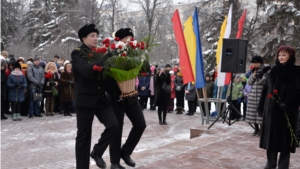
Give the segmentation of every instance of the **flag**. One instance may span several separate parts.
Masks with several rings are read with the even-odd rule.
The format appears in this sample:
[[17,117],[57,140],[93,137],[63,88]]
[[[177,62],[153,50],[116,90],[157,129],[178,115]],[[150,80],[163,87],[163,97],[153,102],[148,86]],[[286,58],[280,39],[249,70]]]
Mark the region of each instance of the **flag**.
[[245,9],[239,21],[238,22],[238,31],[236,37],[238,39],[240,39],[242,36],[243,29],[246,16],[247,10],[248,9]]
[[[217,86],[223,86],[230,83],[231,77],[231,73],[225,73],[221,72],[222,55],[223,38],[229,38],[230,36],[231,31],[232,13],[232,5],[231,3],[230,7],[226,23],[226,27],[225,29],[224,36],[222,37],[220,37],[219,41],[221,40],[222,42],[220,44],[221,45],[219,48],[219,43],[217,48],[220,49],[219,53],[217,53],[217,57],[221,58],[218,60],[221,61],[217,63],[218,65],[218,75]],[[222,27],[223,29],[223,24]]]
[[193,18],[193,24],[194,32],[196,39],[196,61],[195,59],[196,67],[196,72],[197,72],[195,76],[196,83],[195,84],[196,88],[202,88],[206,86],[204,71],[204,66],[203,62],[202,49],[200,34],[200,30],[198,22],[198,11],[196,6],[194,11]]
[[[216,56],[218,58],[216,58],[218,70],[217,79],[218,82],[219,80],[219,76],[221,75],[218,75],[222,73],[220,72],[221,60],[222,50],[223,42],[223,38],[225,33],[227,20],[227,16],[225,16],[225,18],[221,27],[220,33],[220,37],[219,38],[217,47]],[[225,86],[223,85],[219,85],[219,83],[216,85],[221,86]]]
[[180,19],[178,9],[176,9],[174,13],[172,18],[174,34],[178,45],[179,52],[180,66],[184,84],[194,81],[194,78],[191,65],[190,62],[188,53],[185,41],[184,36]]

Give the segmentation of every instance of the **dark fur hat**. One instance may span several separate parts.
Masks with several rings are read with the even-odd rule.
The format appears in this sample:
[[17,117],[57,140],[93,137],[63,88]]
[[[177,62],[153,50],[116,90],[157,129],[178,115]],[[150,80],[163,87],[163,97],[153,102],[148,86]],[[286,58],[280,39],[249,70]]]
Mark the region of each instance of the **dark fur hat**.
[[21,71],[21,66],[19,62],[16,61],[12,64],[13,68],[14,69],[19,68]]
[[133,32],[131,28],[123,28],[119,29],[117,32],[116,30],[115,37],[119,37],[117,38],[122,39],[127,36],[131,36],[134,37]]
[[86,37],[87,35],[93,32],[97,33],[98,35],[99,33],[99,32],[95,25],[93,24],[86,24],[86,25],[79,29],[78,34],[78,36],[81,42],[83,42],[82,38]]

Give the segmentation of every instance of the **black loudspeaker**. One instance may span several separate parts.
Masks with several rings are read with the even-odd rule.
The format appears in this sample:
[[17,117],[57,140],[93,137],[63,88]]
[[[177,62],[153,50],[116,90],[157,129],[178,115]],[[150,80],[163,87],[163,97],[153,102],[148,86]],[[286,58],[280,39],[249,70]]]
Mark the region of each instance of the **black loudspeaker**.
[[237,39],[223,39],[222,57],[221,66],[221,72],[241,73],[245,73],[246,65],[247,46],[248,42],[247,40]]

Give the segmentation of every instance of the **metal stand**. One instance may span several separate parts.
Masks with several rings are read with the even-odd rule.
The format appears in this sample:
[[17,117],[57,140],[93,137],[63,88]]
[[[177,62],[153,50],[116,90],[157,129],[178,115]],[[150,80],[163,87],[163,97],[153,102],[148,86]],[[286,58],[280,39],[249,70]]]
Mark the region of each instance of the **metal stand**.
[[[221,113],[219,115],[216,119],[208,128],[209,129],[220,119],[218,118],[222,118],[223,119],[223,123],[226,122],[229,126],[235,123],[238,120],[234,120],[233,122],[231,122],[231,118],[229,117],[227,121],[228,112],[230,117],[230,115],[231,115],[234,110],[237,114],[239,114],[245,121],[245,117],[243,116],[242,115],[233,105],[232,101],[231,100],[233,85],[233,74],[231,77],[230,94],[229,99],[227,101],[229,104],[225,110]],[[248,124],[254,129],[255,129],[254,126],[252,126],[249,122]]]

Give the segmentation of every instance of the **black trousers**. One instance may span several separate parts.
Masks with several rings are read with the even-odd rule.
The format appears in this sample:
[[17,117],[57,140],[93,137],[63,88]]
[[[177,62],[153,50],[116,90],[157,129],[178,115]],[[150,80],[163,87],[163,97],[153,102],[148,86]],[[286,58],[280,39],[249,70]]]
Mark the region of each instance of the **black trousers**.
[[300,143],[300,110],[299,112],[298,121],[297,134],[297,138]]
[[72,102],[62,102],[63,107],[62,105],[64,112],[64,114],[68,114],[67,115],[71,113]]
[[140,97],[139,102],[140,105],[142,109],[145,109],[147,107],[148,97],[149,96],[138,96]]
[[118,130],[119,126],[117,120],[113,111],[111,107],[108,106],[100,110],[82,108],[78,108],[76,113],[77,115],[77,133],[75,149],[76,159],[76,169],[89,169],[90,155],[91,140],[92,132],[92,125],[95,114],[98,119],[105,127],[105,129],[100,138],[97,144],[94,145],[94,153],[98,156],[102,156],[107,147],[111,143],[115,136]]
[[12,113],[20,113],[20,107],[21,103],[19,102],[11,102],[11,107]]
[[[239,113],[237,112],[233,109],[232,110],[230,114],[230,119],[232,120],[241,118]],[[238,100],[232,100],[232,106],[234,106],[234,108],[238,110],[240,113],[240,105],[242,104],[238,103]]]
[[[119,124],[119,126],[115,136],[114,136],[113,140],[110,145],[109,149],[110,153],[110,159],[111,163],[115,164],[119,164],[120,163],[121,153],[131,155],[134,149],[138,143],[146,127],[146,124],[144,116],[140,106],[137,102],[131,105],[129,103],[127,99],[126,98],[122,101],[112,101],[112,106],[115,115]],[[131,122],[133,126],[124,145],[123,145],[121,149],[122,140],[122,136],[124,120],[124,112]]]
[[4,112],[5,112],[4,103],[5,102],[4,99],[4,95],[1,95],[1,118],[4,117],[5,117]]
[[188,108],[189,108],[188,112],[190,113],[194,113],[196,110],[196,102],[194,101],[188,101]]
[[148,96],[150,97],[150,108],[153,107],[155,107],[155,102],[154,104],[155,99],[155,95],[151,96],[153,95]]
[[168,107],[167,105],[162,105],[158,106],[158,115],[159,121],[166,122],[167,111]]
[[176,91],[176,106],[177,108],[180,107],[184,108],[184,90],[180,90],[182,91]]
[[[281,152],[279,158],[278,165],[278,169],[288,169],[289,167],[290,156],[290,152]],[[268,151],[267,149],[267,162],[266,167],[271,168],[276,168],[277,166],[277,160],[278,152]]]

